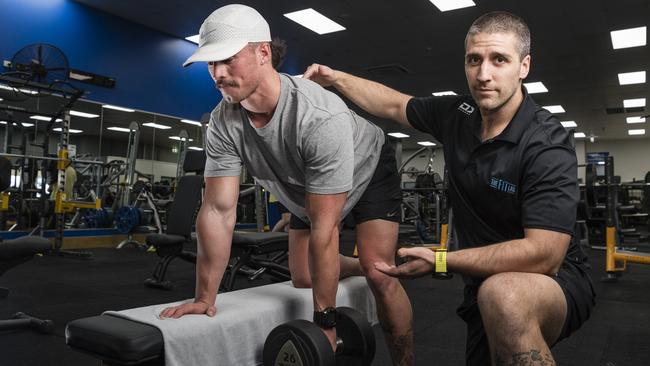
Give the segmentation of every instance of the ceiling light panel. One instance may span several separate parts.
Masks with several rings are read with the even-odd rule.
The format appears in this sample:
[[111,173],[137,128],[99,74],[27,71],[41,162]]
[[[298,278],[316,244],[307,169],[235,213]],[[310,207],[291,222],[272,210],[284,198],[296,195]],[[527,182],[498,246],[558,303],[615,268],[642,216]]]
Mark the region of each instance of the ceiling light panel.
[[475,6],[474,1],[470,0],[430,0],[430,2],[438,8],[442,12],[463,8]]
[[170,129],[172,128],[171,126],[163,125],[151,122],[147,122],[149,123],[144,123],[143,126],[166,130],[166,129]]
[[620,30],[610,32],[613,48],[616,49],[644,46],[646,45],[647,33],[647,27],[639,27]]
[[127,108],[111,105],[106,104],[102,106],[104,107],[102,108],[106,108],[119,111],[128,112],[135,112],[135,110],[133,109]]
[[633,99],[627,99],[623,100],[624,108],[632,108],[645,107],[646,105],[646,99],[644,98],[637,98]]
[[432,93],[432,95],[437,96],[457,95],[458,94],[453,91],[442,91],[440,92],[436,92]]
[[523,83],[526,88],[529,94],[544,93],[548,92],[548,90],[542,82],[533,82],[529,83]]
[[70,110],[70,115],[86,118],[95,118],[100,117],[98,116],[100,115],[83,112],[72,110]]
[[562,126],[566,128],[573,128],[577,127],[577,123],[574,121],[561,121]]
[[618,73],[619,84],[622,85],[640,84],[646,82],[646,71],[636,71],[638,72]]
[[393,133],[388,133],[388,135],[397,138],[406,138],[411,137],[408,135],[403,133],[397,132],[391,132]]
[[645,117],[637,116],[635,117],[627,117],[626,119],[626,123],[631,124],[640,123],[644,123],[646,122],[646,118]]
[[422,146],[428,147],[432,146],[436,146],[436,144],[432,142],[428,141],[420,141],[422,142],[418,142],[416,143]]
[[345,30],[346,28],[328,18],[311,8],[284,14],[284,16],[305,27],[321,35],[334,32]]
[[548,106],[545,106],[541,107],[552,113],[558,114],[561,113],[565,113],[565,112],[564,108],[560,105],[552,105]]

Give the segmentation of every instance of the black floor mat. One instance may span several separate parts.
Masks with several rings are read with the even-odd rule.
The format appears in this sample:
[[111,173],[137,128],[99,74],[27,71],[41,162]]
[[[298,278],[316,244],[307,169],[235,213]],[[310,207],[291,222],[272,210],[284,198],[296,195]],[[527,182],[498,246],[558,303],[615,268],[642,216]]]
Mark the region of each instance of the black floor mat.
[[[97,315],[106,310],[118,310],[175,301],[192,297],[194,293],[194,265],[178,260],[172,262],[167,276],[177,285],[170,291],[152,289],[143,286],[143,280],[151,275],[157,260],[155,254],[131,250],[95,249],[93,261],[48,257],[39,257],[8,272],[0,278],[0,286],[11,288],[9,297],[0,301],[0,319],[9,318],[14,312],[22,311],[38,317],[52,319],[55,323],[54,335],[43,335],[28,331],[0,332],[0,366],[39,365],[98,365],[98,361],[88,356],[68,349],[64,342],[64,327],[67,322],[82,317]],[[591,272],[598,293],[597,304],[590,320],[575,334],[555,347],[553,352],[560,365],[601,365],[605,366],[646,365],[649,352],[650,322],[650,266],[630,264],[628,271],[615,283],[602,283],[598,280],[604,273],[604,251],[590,251]],[[455,309],[462,299],[462,281],[459,275],[449,281],[434,280],[427,276],[422,278],[403,282],[412,302],[416,321],[414,325],[416,358],[416,365],[462,365],[464,361],[464,324],[455,314]],[[374,327],[379,342],[374,365],[390,365],[390,359],[379,327]],[[244,277],[237,281],[237,288],[267,284],[271,279],[265,278],[249,283]],[[353,236],[345,234],[341,243],[343,253],[352,253]]]

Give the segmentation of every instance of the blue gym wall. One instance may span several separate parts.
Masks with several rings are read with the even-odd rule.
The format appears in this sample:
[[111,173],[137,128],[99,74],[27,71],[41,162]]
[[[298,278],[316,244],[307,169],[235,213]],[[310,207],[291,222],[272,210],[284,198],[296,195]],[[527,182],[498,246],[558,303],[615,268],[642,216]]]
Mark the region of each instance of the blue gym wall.
[[116,78],[116,88],[109,89],[83,84],[76,84],[89,92],[85,99],[196,120],[204,113],[210,111],[221,99],[219,92],[215,89],[205,67],[199,64],[183,69],[181,65],[197,46],[181,38],[175,38],[154,30],[99,11],[69,0],[0,0],[0,59],[9,60],[24,46],[36,43],[49,43],[61,49],[68,59],[70,67]]

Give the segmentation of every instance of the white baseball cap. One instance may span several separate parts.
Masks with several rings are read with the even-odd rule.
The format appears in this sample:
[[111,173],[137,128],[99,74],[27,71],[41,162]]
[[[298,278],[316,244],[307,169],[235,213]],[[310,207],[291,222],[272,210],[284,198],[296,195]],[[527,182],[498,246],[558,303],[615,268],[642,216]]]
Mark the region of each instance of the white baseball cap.
[[269,25],[262,16],[253,8],[239,4],[231,4],[219,8],[207,17],[201,26],[199,34],[199,48],[183,63],[184,67],[198,61],[221,61],[230,58],[241,50],[250,42],[271,42]]

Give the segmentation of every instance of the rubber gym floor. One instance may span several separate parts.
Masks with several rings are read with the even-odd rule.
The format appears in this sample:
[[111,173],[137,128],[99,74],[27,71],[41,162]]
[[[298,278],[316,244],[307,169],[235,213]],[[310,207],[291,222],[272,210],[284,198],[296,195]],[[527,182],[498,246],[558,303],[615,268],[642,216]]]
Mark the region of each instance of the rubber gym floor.
[[[146,288],[142,281],[151,274],[157,259],[155,254],[133,250],[93,249],[93,260],[82,260],[47,256],[38,257],[11,270],[0,277],[0,286],[10,288],[9,297],[0,300],[0,319],[5,319],[15,312],[20,311],[56,322],[54,334],[44,335],[29,331],[0,332],[0,366],[39,365],[100,365],[99,361],[87,355],[67,349],[64,339],[65,323],[78,318],[97,315],[106,310],[117,310],[175,301],[193,297],[194,287],[194,265],[179,260],[172,262],[168,275],[177,284],[173,291],[165,291]],[[597,304],[589,320],[578,332],[554,347],[553,352],[559,365],[601,365],[606,366],[647,365],[650,352],[650,267],[632,263],[617,283],[601,283],[600,279],[604,273],[604,251],[589,250],[592,277],[597,291]],[[428,277],[403,282],[413,304],[416,360],[416,365],[462,365],[464,361],[465,324],[455,315],[455,309],[462,299],[462,281],[459,275],[448,281],[435,280]],[[378,347],[373,365],[390,365],[390,359],[379,328],[375,325]],[[342,237],[341,248],[343,253],[351,253],[353,238],[351,233],[345,232]],[[259,279],[250,284],[243,276],[236,281],[237,288],[269,284],[269,279]]]

